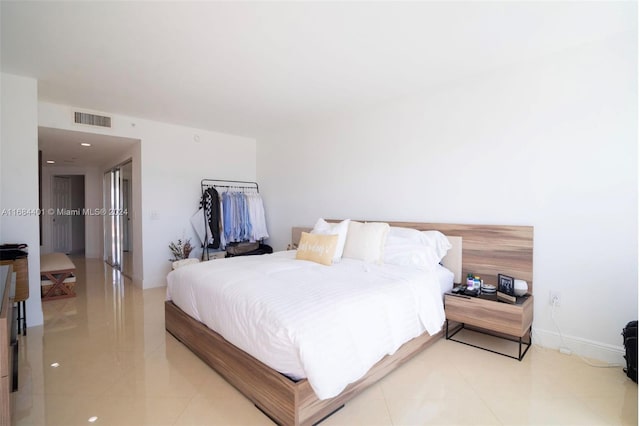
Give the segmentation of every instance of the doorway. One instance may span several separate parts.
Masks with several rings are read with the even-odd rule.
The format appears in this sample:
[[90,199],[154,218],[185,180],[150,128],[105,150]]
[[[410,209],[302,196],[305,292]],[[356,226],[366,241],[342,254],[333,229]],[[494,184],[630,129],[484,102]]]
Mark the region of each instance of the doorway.
[[119,270],[130,279],[133,273],[133,230],[131,224],[130,210],[132,205],[132,160],[127,161],[112,168],[104,174],[104,204],[106,211],[104,218],[104,245],[105,261],[114,268]]
[[[139,139],[91,133],[90,129],[85,131],[38,127],[38,142],[42,157],[41,190],[43,211],[47,212],[54,207],[53,198],[53,176],[84,175],[85,200],[84,209],[79,210],[85,221],[84,236],[84,257],[108,260],[110,264],[117,263],[119,269],[123,267],[126,273],[131,275],[131,280],[141,286],[143,269],[141,228],[141,216],[137,212],[141,211],[141,175],[140,171],[141,143]],[[109,191],[111,187],[110,182],[105,179],[105,172],[115,168],[121,168],[122,187],[129,192],[122,200],[123,213],[125,206],[127,214],[122,217],[115,216],[122,224],[127,223],[129,228],[120,230],[120,235],[127,235],[126,241],[122,241],[123,251],[114,257],[111,243],[113,234],[108,208],[112,208]],[[42,253],[54,252],[53,237],[53,215],[48,213],[42,216],[42,230],[43,240],[40,249]],[[76,216],[71,216],[70,222],[76,220]],[[79,230],[76,225],[74,235]],[[133,260],[127,263],[127,258]]]
[[83,255],[85,252],[85,218],[84,214],[85,198],[85,184],[84,175],[54,175],[52,181],[52,208],[53,212],[52,223],[52,248],[54,252],[60,252],[68,254],[76,254]]

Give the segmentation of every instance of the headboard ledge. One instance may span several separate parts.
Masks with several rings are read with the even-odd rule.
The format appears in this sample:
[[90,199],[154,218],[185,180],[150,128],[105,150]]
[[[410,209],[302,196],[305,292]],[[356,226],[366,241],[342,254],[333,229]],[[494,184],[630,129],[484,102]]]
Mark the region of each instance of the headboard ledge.
[[[497,225],[479,225],[412,222],[387,222],[391,226],[405,227],[420,230],[437,230],[450,237],[461,237],[461,269],[460,277],[456,276],[455,282],[470,273],[480,277],[487,283],[497,284],[497,274],[502,274],[527,281],[530,293],[533,293],[533,226]],[[302,231],[307,232],[313,228],[307,227],[292,227],[292,243],[298,243]],[[449,254],[442,260],[446,267],[448,261],[454,260],[455,256],[448,258]],[[456,275],[455,267],[449,264],[450,268]],[[327,220],[332,223],[340,220]],[[449,238],[454,246],[454,240]]]

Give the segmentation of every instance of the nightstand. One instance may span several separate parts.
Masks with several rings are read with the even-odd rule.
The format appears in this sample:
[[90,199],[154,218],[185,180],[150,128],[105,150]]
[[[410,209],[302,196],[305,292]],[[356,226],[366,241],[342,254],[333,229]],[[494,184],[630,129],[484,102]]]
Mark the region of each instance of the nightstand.
[[[517,304],[510,304],[498,301],[495,293],[476,296],[461,295],[448,292],[444,297],[446,320],[446,339],[476,347],[516,359],[521,361],[531,345],[531,331],[533,319],[533,296],[529,295],[518,298]],[[454,336],[463,329],[467,329],[488,334],[513,341],[519,344],[517,357],[455,339]],[[448,329],[450,320],[460,324],[452,330]],[[523,339],[528,335],[528,342]]]

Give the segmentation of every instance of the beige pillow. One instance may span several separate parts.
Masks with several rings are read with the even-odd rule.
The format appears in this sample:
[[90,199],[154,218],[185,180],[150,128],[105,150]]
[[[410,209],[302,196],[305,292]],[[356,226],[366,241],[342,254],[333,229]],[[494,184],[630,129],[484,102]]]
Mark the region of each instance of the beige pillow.
[[389,224],[376,222],[366,223],[351,221],[349,227],[343,253],[343,257],[361,260],[373,263],[382,263],[383,259],[385,242],[390,229]]
[[306,232],[302,232],[301,237],[296,254],[296,259],[312,261],[324,265],[331,265],[338,241],[338,235],[333,235],[311,234]]

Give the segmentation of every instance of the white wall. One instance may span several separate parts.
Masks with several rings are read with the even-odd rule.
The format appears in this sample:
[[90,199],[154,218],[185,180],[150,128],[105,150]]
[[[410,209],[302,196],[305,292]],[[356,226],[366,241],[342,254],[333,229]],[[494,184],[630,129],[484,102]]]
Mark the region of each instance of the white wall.
[[185,235],[192,238],[192,242],[197,243],[188,218],[197,211],[200,194],[200,179],[205,178],[219,178],[239,180],[255,180],[256,166],[256,143],[254,139],[123,116],[105,113],[112,116],[113,129],[94,129],[90,127],[74,125],[71,121],[73,107],[40,102],[38,119],[41,126],[140,139],[140,161],[137,165],[134,157],[133,169],[135,186],[136,173],[140,173],[140,220],[141,238],[140,250],[143,254],[143,271],[140,284],[146,288],[166,285],[166,275],[170,269],[168,243]]
[[[38,209],[38,152],[37,129],[38,112],[37,105],[37,81],[33,79],[2,73],[0,83],[1,111],[1,132],[0,149],[1,153],[0,176],[1,209]],[[29,288],[30,296],[26,303],[26,314],[28,327],[44,323],[40,296],[39,221],[37,214],[21,216],[7,214],[0,217],[0,234],[2,243],[26,243],[29,247]]]
[[278,250],[287,246],[291,225],[312,225],[318,217],[424,221],[459,223],[534,225],[535,340],[551,347],[561,344],[549,314],[548,295],[551,290],[561,292],[561,306],[557,312],[557,320],[573,351],[621,363],[622,342],[620,332],[627,321],[637,318],[638,281],[637,252],[637,79],[635,35],[626,35],[454,84],[423,96],[298,129],[288,129],[258,141],[258,175],[265,200],[272,245]]

